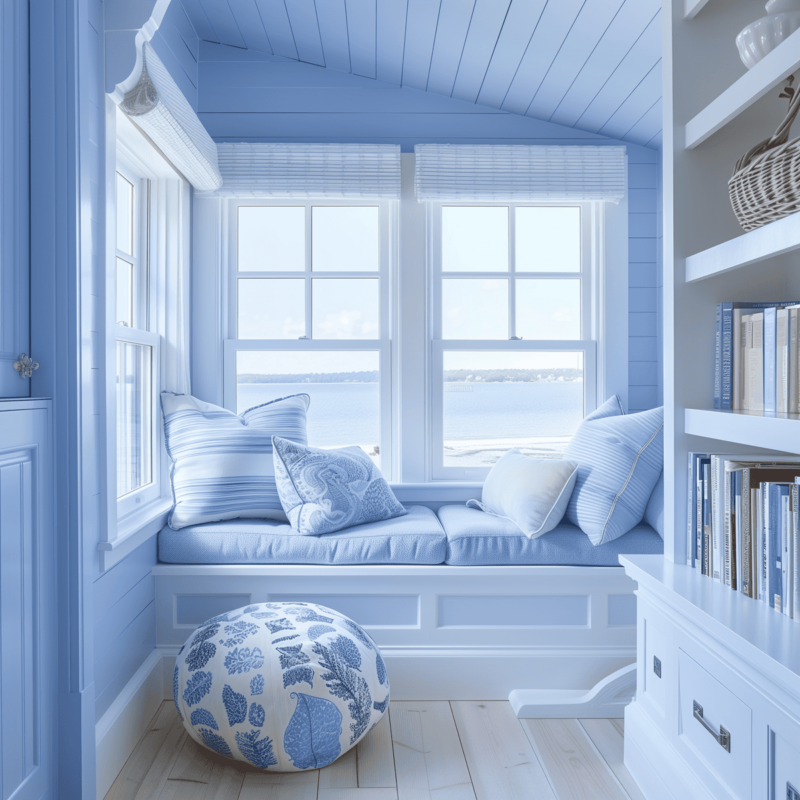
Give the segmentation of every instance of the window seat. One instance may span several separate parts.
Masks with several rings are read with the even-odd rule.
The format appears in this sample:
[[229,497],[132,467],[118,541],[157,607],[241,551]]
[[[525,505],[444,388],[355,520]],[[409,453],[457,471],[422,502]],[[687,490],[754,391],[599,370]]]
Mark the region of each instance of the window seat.
[[407,516],[357,526],[325,536],[302,536],[291,533],[288,525],[273,521],[244,519],[193,526],[175,531],[166,526],[159,534],[158,549],[160,563],[182,564],[427,565],[478,566],[558,565],[571,566],[619,566],[619,554],[661,554],[664,542],[648,524],[641,524],[625,535],[607,544],[594,546],[582,531],[569,523],[563,523],[545,536],[530,540],[511,522],[462,505],[446,505],[436,514],[424,506],[409,506]]

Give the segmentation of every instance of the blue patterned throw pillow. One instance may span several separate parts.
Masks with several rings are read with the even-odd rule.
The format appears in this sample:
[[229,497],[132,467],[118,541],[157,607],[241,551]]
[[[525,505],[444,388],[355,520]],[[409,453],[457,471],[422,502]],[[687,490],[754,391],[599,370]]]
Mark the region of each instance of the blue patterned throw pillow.
[[564,457],[579,464],[578,477],[566,514],[567,519],[584,531],[594,545],[604,544],[625,534],[642,520],[651,495],[663,470],[663,407],[625,416],[618,397],[613,397],[584,419],[567,448]]
[[251,408],[240,415],[190,396],[164,392],[161,396],[166,448],[172,463],[170,471],[175,506],[169,517],[170,528],[177,529],[199,524],[241,518],[269,518],[284,521],[285,517],[276,489],[272,454],[272,436],[277,435],[306,444],[306,412],[310,397],[305,394],[294,395]]
[[398,501],[378,469],[361,448],[354,446],[332,450],[324,450],[306,446],[275,436],[273,440],[275,475],[278,493],[283,508],[294,530],[303,535],[318,535],[333,532],[356,525],[394,518],[408,513]]

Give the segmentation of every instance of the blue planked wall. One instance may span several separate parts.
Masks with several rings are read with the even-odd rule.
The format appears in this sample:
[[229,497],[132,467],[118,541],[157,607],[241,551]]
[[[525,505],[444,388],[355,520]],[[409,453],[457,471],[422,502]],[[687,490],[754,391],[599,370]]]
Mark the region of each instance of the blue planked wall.
[[[200,48],[198,114],[209,132],[218,141],[332,142],[398,142],[406,153],[422,142],[535,144],[562,143],[619,143],[615,140],[492,108],[285,59],[201,41]],[[661,401],[658,332],[659,328],[657,258],[659,248],[658,193],[659,152],[626,142],[629,165],[629,407],[634,411],[657,406]]]
[[99,720],[133,675],[153,650],[156,638],[154,581],[151,570],[157,559],[155,538],[151,538],[114,567],[97,576],[94,585],[94,613],[93,630],[94,646],[95,719]]
[[189,102],[193,109],[197,110],[199,39],[180,1],[175,0],[169,4],[161,25],[151,40],[152,46]]
[[660,246],[659,189],[659,152],[629,146],[629,352],[629,405],[631,412],[659,406],[662,401],[659,327],[660,323],[660,304],[658,268]]

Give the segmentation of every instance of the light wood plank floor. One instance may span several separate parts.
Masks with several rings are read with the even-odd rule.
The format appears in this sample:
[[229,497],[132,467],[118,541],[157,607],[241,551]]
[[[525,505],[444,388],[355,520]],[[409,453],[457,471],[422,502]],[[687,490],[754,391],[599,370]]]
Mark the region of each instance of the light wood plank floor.
[[265,772],[218,756],[197,745],[185,732],[172,702],[165,701],[105,798],[110,800],[528,800],[644,800],[622,761],[624,728],[621,720],[518,720],[507,702],[391,702],[388,716],[354,749],[323,770],[284,774]]

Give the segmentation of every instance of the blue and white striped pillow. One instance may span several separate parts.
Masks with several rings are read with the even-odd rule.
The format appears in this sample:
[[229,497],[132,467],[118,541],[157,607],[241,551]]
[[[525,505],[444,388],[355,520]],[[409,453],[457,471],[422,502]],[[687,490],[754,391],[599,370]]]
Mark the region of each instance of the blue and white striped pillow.
[[663,407],[625,416],[618,397],[613,397],[584,419],[567,448],[564,457],[579,464],[578,477],[566,514],[567,519],[584,531],[595,546],[620,537],[639,524],[643,517],[650,497],[663,469]]
[[287,521],[275,485],[272,443],[274,435],[307,445],[306,413],[310,399],[306,393],[280,399],[249,409],[239,416],[223,408],[203,402],[191,396],[163,392],[161,397],[166,449],[172,461],[171,474],[174,506],[169,518],[170,528],[177,529],[198,524],[241,518],[263,518]]

